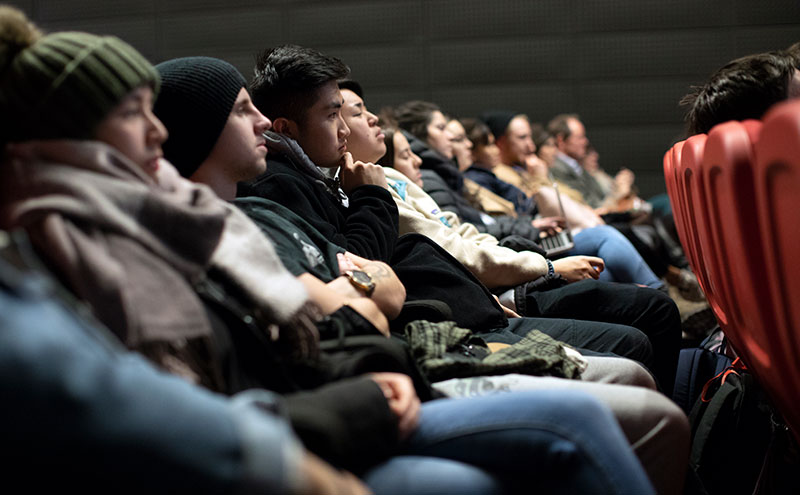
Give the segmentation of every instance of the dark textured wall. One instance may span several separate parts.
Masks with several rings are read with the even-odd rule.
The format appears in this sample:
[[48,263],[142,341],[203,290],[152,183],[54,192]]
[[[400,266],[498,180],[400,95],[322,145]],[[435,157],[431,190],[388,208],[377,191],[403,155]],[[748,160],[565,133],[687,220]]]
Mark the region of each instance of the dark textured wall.
[[279,43],[296,43],[311,46],[344,59],[365,87],[368,101],[373,110],[414,98],[431,99],[456,116],[470,116],[491,108],[515,109],[529,114],[533,120],[545,121],[559,112],[577,112],[583,117],[590,138],[601,153],[601,163],[612,172],[623,165],[635,170],[643,196],[664,191],[660,168],[663,152],[682,134],[682,111],[676,103],[692,84],[699,84],[716,68],[737,56],[784,47],[800,39],[800,0],[678,0],[664,1],[642,0],[417,0],[399,1],[377,0],[328,1],[292,0],[19,0],[9,2],[22,8],[41,25],[49,30],[74,29],[118,35],[138,48],[154,62],[185,55],[208,55],[228,59],[249,76],[255,52]]

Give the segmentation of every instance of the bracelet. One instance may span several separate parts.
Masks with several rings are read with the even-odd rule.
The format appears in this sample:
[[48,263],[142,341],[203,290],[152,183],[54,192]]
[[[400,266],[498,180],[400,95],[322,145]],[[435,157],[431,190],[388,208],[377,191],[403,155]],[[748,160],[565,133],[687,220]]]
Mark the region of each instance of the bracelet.
[[554,267],[552,263],[549,259],[545,258],[548,268],[548,276],[552,276],[556,274],[555,273]]

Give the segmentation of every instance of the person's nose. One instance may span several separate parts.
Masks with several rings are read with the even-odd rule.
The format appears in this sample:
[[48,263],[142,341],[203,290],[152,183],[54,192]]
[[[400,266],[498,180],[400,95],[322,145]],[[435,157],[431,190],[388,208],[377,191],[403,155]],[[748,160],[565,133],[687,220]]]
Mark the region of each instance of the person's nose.
[[147,112],[147,116],[149,127],[147,134],[152,143],[160,145],[166,141],[168,137],[168,130],[156,115],[151,111]]
[[272,127],[272,122],[265,116],[259,112],[259,118],[256,120],[255,127],[257,134],[261,134],[271,129]]

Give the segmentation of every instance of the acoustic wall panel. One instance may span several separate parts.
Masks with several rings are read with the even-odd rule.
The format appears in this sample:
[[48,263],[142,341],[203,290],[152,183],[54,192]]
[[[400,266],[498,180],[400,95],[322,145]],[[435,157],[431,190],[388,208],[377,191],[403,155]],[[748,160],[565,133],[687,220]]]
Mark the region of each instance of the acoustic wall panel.
[[664,150],[681,134],[683,110],[677,107],[678,99],[731,59],[754,52],[781,49],[800,39],[800,3],[796,0],[671,0],[497,0],[488,4],[485,0],[156,0],[4,0],[25,10],[46,29],[80,29],[117,35],[133,44],[155,63],[175,56],[208,55],[228,59],[250,78],[255,54],[266,47],[292,42],[315,47],[344,59],[364,84],[371,109],[416,98],[438,101],[447,111],[463,116],[475,115],[486,108],[509,108],[529,113],[534,120],[545,121],[559,112],[576,112],[585,117],[591,141],[602,151],[601,163],[613,170],[622,162],[635,169],[644,196],[664,190],[657,179]]
[[728,28],[711,28],[704,30],[679,30],[648,32],[598,33],[584,36],[573,44],[573,58],[575,62],[572,73],[576,79],[589,80],[607,78],[645,79],[660,76],[685,76],[708,72],[709,67],[715,67],[722,60],[729,60],[737,56],[733,40],[733,34]]
[[263,8],[267,7],[274,8],[283,6],[286,0],[238,0],[234,1],[226,0],[164,0],[155,2],[157,13],[182,13],[196,11],[220,11],[225,12],[238,11]]
[[706,0],[701,3],[694,0],[675,0],[665,1],[643,0],[576,0],[571,3],[574,9],[573,22],[576,30],[582,32],[619,32],[628,31],[651,32],[664,29],[705,28],[732,25],[736,14],[729,0]]
[[[659,151],[663,160],[663,149],[666,142],[666,149],[682,134],[683,126],[679,123],[668,125],[610,126],[595,126],[587,129],[587,137],[593,143],[600,153],[600,162],[606,170],[615,171],[622,167],[626,167],[635,171],[637,176],[647,170],[655,171],[655,167],[651,167],[652,161],[657,159]],[[663,169],[661,175],[663,183]]]
[[438,1],[422,2],[427,12],[428,35],[432,39],[490,39],[525,36],[558,35],[572,30],[572,14],[574,0],[500,1],[490,2],[483,0],[442,0]]
[[379,45],[362,48],[319,47],[323,52],[338,57],[351,68],[352,77],[360,82],[367,92],[379,88],[414,89],[424,90],[426,83],[426,71],[419,69],[420,61],[424,60],[425,50],[420,46],[395,44],[393,45]]
[[686,92],[691,80],[676,78],[655,78],[644,80],[625,79],[627,80],[593,82],[581,84],[576,89],[576,110],[580,109],[581,116],[587,126],[639,124],[668,124],[678,122],[683,118],[684,110],[677,104]]
[[560,38],[534,37],[496,40],[470,41],[450,41],[433,44],[430,49],[430,82],[435,85],[457,85],[483,83],[489,84],[520,83],[532,83],[568,79],[568,73],[564,72],[564,59],[570,56],[567,43]]
[[252,9],[245,12],[217,12],[217,11],[162,15],[157,18],[157,23],[160,40],[160,56],[164,59],[180,56],[205,55],[222,50],[254,53],[280,42],[281,17],[279,9]]
[[421,34],[423,23],[418,1],[404,2],[361,2],[346,3],[332,2],[308,7],[304,6],[287,10],[284,35],[288,42],[304,45],[347,45],[367,48],[371,45],[400,40],[413,41]]
[[[33,0],[33,2],[25,2],[35,4],[36,20],[42,23],[57,21],[78,21],[84,19],[100,19],[117,18],[131,16],[153,16],[155,9],[155,0],[120,0],[108,1],[86,0]],[[17,6],[17,1],[7,2]]]
[[800,3],[796,0],[761,0],[757,1],[747,0],[735,0],[729,4],[729,8],[735,12],[735,20],[738,25],[764,25],[797,24],[800,19]]
[[575,108],[575,103],[572,93],[567,86],[555,84],[538,84],[516,85],[497,84],[489,86],[473,86],[441,89],[433,91],[431,99],[439,104],[444,111],[458,117],[466,117],[475,116],[487,110],[509,110],[528,114],[532,121],[544,121],[565,108]]

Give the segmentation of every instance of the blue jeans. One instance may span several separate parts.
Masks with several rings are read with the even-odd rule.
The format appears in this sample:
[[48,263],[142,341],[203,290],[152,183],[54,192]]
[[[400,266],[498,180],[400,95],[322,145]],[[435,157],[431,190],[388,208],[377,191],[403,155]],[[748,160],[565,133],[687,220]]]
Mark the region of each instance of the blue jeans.
[[[655,492],[609,409],[583,392],[560,390],[537,390],[498,395],[432,401],[423,406],[419,428],[408,441],[405,453],[410,455],[443,458],[465,463],[496,476],[502,493],[557,493],[647,494]],[[441,475],[432,470],[430,482],[446,486]],[[481,493],[493,493],[487,488]]]
[[487,495],[504,494],[508,492],[500,478],[481,469],[464,463],[447,459],[432,457],[404,455],[395,457],[372,469],[362,476],[362,480],[378,495]]
[[605,262],[605,269],[599,276],[602,281],[640,284],[652,288],[660,288],[664,286],[663,282],[657,277],[627,238],[614,228],[606,225],[601,225],[580,231],[574,238],[575,246],[567,255],[584,255],[601,257]]

